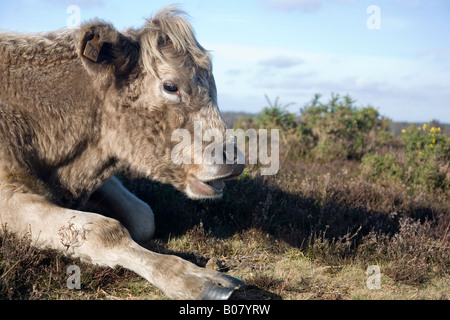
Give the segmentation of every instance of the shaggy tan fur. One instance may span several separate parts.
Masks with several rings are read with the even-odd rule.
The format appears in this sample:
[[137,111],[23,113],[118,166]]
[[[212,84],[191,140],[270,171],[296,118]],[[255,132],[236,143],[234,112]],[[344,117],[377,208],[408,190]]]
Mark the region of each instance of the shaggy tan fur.
[[[140,29],[119,32],[110,24],[100,20],[89,21],[76,30],[61,30],[49,33],[33,34],[0,33],[0,222],[16,233],[30,232],[37,246],[54,248],[99,264],[112,266],[121,265],[137,272],[173,297],[194,298],[226,298],[240,284],[237,280],[199,268],[178,258],[154,254],[138,246],[130,237],[143,241],[152,236],[154,231],[153,213],[150,208],[125,189],[113,175],[124,168],[130,168],[152,179],[171,184],[194,199],[221,197],[221,191],[211,187],[223,185],[221,180],[238,176],[244,167],[237,164],[217,164],[175,165],[171,159],[171,151],[177,142],[171,139],[174,130],[181,128],[194,132],[194,121],[202,122],[204,130],[214,127],[224,133],[226,129],[217,107],[217,95],[212,70],[210,54],[198,43],[190,25],[179,10],[170,7],[161,10]],[[61,240],[61,230],[83,230],[83,240],[67,247],[67,241]],[[85,47],[97,39],[101,48],[96,62],[84,55]],[[94,208],[107,216],[76,210]],[[168,92],[167,84],[177,89]]]

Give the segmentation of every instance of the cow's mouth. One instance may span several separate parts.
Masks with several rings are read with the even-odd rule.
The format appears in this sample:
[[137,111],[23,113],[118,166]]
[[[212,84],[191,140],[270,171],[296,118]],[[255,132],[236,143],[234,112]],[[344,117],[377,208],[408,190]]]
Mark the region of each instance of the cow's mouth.
[[192,197],[200,199],[209,198],[218,198],[223,195],[223,191],[225,187],[225,183],[223,179],[219,179],[208,181],[202,181],[194,177],[190,177],[188,181],[188,186],[191,196]]
[[229,170],[223,170],[223,172],[219,172],[219,175],[214,176],[209,179],[201,178],[194,175],[190,175],[187,179],[187,183],[185,191],[190,198],[195,199],[218,199],[222,197],[225,186],[225,181],[235,179],[241,175],[245,167],[244,165],[235,165],[230,168],[224,168]]
[[225,183],[223,180],[220,179],[216,180],[204,182],[203,183],[207,185],[214,190],[215,193],[223,193],[223,189],[225,188]]

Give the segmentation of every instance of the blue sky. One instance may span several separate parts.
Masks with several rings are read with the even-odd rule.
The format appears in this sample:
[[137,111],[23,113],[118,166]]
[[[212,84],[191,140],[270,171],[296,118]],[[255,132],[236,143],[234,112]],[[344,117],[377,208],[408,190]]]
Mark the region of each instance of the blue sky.
[[[139,27],[160,8],[175,1],[188,13],[201,44],[212,52],[214,60],[214,71],[219,93],[220,110],[257,112],[267,105],[264,97],[265,93],[273,100],[279,96],[282,104],[296,102],[289,110],[297,113],[316,93],[322,94],[324,103],[333,92],[342,95],[348,94],[362,106],[371,105],[379,109],[381,114],[396,121],[426,122],[435,119],[450,124],[450,0],[387,0],[383,1],[329,0],[180,0],[176,1],[152,0],[0,0],[0,30],[12,30],[22,32],[48,31],[65,27],[72,13],[66,11],[70,5],[79,6],[82,21],[97,17],[112,22],[119,30],[132,26]],[[374,11],[367,12],[369,5],[378,5],[380,20],[372,20]],[[379,22],[379,29],[369,29],[366,20]]]

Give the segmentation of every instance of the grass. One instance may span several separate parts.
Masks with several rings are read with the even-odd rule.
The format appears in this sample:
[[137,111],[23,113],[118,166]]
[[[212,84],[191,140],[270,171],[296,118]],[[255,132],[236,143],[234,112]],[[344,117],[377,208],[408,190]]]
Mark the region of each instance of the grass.
[[[144,245],[157,252],[178,255],[199,265],[225,272],[246,282],[246,286],[234,295],[233,299],[448,299],[450,290],[449,219],[450,198],[442,193],[411,193],[401,185],[392,184],[385,186],[358,178],[358,167],[353,161],[319,164],[286,163],[278,176],[260,177],[256,167],[250,167],[239,181],[230,182],[223,200],[217,202],[189,200],[169,186],[142,180],[123,179],[125,184],[152,207],[156,215],[157,231],[156,239]],[[6,232],[0,237],[0,299],[167,299],[160,291],[133,273],[122,268],[110,269],[93,266],[51,251],[39,251],[33,248],[26,237],[20,239]],[[378,265],[381,270],[381,290],[371,290],[366,287],[366,268],[371,265]],[[67,289],[67,267],[74,264],[81,268],[82,290]]]

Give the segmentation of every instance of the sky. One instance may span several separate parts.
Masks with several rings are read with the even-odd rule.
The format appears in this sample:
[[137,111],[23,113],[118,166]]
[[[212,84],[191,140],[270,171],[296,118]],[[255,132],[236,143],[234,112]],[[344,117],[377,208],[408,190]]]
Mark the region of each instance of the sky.
[[286,110],[298,113],[318,93],[322,95],[321,102],[327,102],[331,94],[350,95],[359,107],[370,105],[378,109],[382,115],[395,121],[426,122],[437,120],[443,123],[450,123],[450,1],[446,0],[258,0],[127,0],[0,0],[0,29],[21,32],[36,32],[56,30],[98,17],[112,23],[120,30],[130,27],[140,27],[161,8],[174,2],[187,13],[200,43],[212,53],[220,110],[257,113],[268,105],[265,95],[273,102],[278,96],[282,105],[292,104]]

